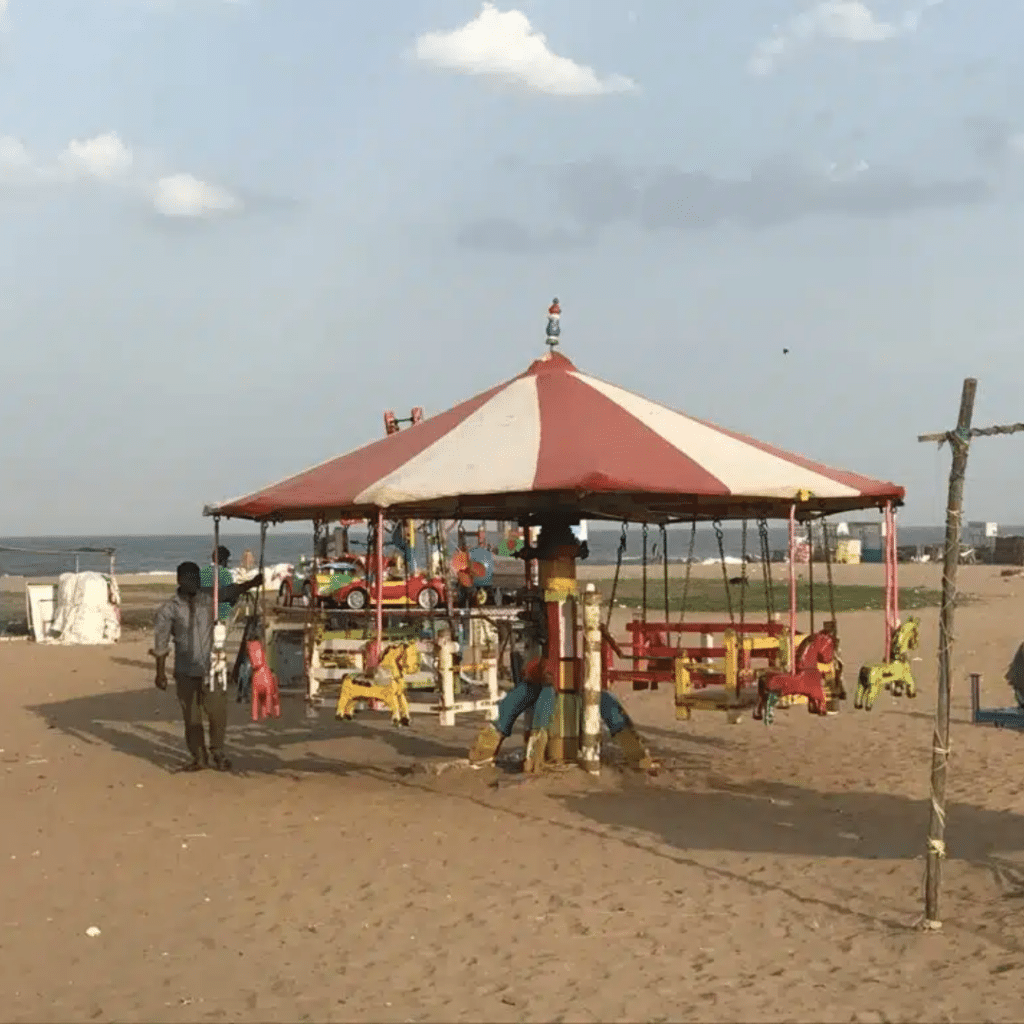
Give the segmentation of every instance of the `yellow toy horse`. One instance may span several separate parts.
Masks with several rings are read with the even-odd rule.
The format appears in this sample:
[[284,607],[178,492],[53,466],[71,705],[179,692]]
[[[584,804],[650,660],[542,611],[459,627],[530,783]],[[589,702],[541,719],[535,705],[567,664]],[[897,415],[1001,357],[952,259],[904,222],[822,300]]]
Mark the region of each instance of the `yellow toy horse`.
[[890,643],[890,662],[864,665],[860,670],[854,705],[858,709],[871,710],[875,700],[883,687],[890,689],[894,697],[902,697],[905,688],[907,698],[916,698],[916,685],[911,671],[910,652],[918,647],[920,636],[920,620],[916,617],[911,617],[894,631]]
[[336,710],[336,719],[352,720],[355,704],[362,700],[378,700],[384,703],[391,712],[393,725],[410,726],[410,711],[405,692],[405,680],[407,676],[419,670],[419,650],[415,640],[405,644],[393,644],[386,648],[376,668],[365,674],[344,676]]

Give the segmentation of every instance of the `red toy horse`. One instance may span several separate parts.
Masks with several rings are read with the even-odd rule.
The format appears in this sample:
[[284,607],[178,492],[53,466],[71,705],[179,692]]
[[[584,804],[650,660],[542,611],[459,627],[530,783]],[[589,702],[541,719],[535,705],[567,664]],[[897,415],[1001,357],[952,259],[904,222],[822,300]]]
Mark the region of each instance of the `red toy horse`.
[[827,699],[824,687],[824,679],[818,667],[819,662],[827,664],[833,661],[835,655],[836,637],[830,629],[825,629],[804,638],[796,652],[796,671],[791,673],[775,673],[768,676],[759,683],[759,701],[754,713],[756,720],[763,717],[769,695],[782,696],[805,696],[808,700],[809,712],[825,716],[827,712]]
[[263,643],[258,640],[250,640],[245,643],[252,670],[252,721],[259,721],[265,717],[280,717],[280,699],[278,681],[267,665]]

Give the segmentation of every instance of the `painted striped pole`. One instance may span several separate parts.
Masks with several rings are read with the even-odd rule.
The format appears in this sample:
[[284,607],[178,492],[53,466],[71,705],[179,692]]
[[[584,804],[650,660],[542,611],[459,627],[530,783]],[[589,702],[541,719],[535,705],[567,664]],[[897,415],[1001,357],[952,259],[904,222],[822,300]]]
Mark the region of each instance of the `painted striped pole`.
[[584,596],[583,627],[582,733],[580,752],[580,764],[588,772],[595,775],[600,773],[600,756],[601,724],[600,707],[602,667],[601,663],[600,596],[592,583],[587,585]]

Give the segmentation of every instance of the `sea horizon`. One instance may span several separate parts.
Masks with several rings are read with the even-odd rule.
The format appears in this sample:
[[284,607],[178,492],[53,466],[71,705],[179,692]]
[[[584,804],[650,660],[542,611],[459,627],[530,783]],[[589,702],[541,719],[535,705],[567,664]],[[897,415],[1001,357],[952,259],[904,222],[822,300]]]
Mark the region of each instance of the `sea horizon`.
[[[77,569],[109,572],[109,557],[99,552],[75,552],[76,548],[114,548],[114,572],[120,574],[171,573],[181,561],[205,562],[211,555],[213,529],[202,533],[132,534],[65,534],[0,537],[0,576],[50,576]],[[699,562],[724,556],[735,559],[742,555],[744,548],[741,524],[733,522],[722,525],[722,551],[711,524],[698,524],[692,555]],[[312,556],[312,530],[268,530],[264,565],[288,564]],[[590,565],[613,565],[617,561],[621,523],[588,523]],[[940,526],[900,526],[898,533],[899,545],[927,547],[943,543],[946,527]],[[259,531],[220,531],[221,542],[231,550],[231,564],[237,565],[247,550],[259,557]],[[683,563],[689,551],[690,525],[682,524],[667,528],[668,562]],[[630,524],[627,530],[627,545],[622,562],[642,562],[642,524]],[[788,545],[788,526],[783,520],[769,523],[768,546],[772,553],[784,551]],[[648,560],[653,564],[663,560],[658,526],[648,527]],[[760,556],[760,537],[755,523],[749,523],[745,551],[756,558]],[[1002,536],[1024,534],[1024,527],[1007,525],[999,528]],[[365,530],[353,529],[352,542],[358,546],[365,542]],[[490,541],[497,539],[496,531],[490,530]],[[469,534],[475,533],[475,527],[466,527]]]

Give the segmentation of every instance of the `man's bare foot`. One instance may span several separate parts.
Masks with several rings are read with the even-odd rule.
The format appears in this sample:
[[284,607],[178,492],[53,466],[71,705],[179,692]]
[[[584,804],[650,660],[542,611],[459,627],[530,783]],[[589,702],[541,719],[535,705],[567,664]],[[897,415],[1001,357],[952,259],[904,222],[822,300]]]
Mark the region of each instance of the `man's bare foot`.
[[199,761],[193,760],[174,769],[175,773],[190,773],[205,770],[207,766],[205,763]]
[[212,766],[215,770],[225,772],[231,771],[232,767],[232,763],[226,756],[220,755],[214,755],[212,759]]

